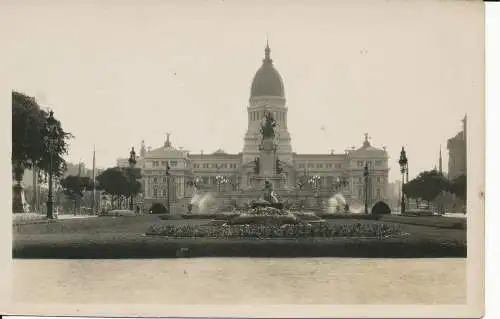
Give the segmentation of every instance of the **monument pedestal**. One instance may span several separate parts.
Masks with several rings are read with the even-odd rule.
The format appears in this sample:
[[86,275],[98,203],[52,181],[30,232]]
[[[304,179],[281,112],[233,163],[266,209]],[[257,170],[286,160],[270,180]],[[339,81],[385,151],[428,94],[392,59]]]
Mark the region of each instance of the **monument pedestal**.
[[272,187],[277,190],[279,187],[283,179],[282,176],[276,175],[272,176],[254,176],[252,179],[252,187],[255,189],[261,189],[265,186],[265,182],[267,181],[271,183]]
[[12,192],[13,190],[12,209],[13,213],[25,213],[25,203],[26,203],[24,195],[24,190],[22,185],[20,184],[14,184],[13,187]]

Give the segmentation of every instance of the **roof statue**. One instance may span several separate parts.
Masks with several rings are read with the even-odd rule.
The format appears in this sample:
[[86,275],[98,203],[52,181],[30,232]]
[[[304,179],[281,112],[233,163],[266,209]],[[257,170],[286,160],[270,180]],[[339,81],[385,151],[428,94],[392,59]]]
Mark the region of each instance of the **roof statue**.
[[171,140],[170,142],[170,137],[171,133],[166,133],[166,140],[164,144],[164,147],[172,147]]
[[368,134],[369,133],[365,133],[364,135],[365,139],[363,143],[363,147],[366,148],[371,146],[370,141],[369,143],[370,138]]
[[260,130],[262,137],[262,139],[274,139],[275,135],[276,135],[275,128],[277,124],[273,116],[269,111],[265,115],[263,123],[262,122]]

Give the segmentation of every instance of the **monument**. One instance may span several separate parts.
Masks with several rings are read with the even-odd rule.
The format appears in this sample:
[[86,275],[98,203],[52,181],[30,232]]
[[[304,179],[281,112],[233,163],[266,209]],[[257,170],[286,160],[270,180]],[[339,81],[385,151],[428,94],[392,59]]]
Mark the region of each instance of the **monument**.
[[259,147],[259,156],[255,161],[255,174],[252,178],[253,182],[253,187],[258,189],[263,187],[266,189],[278,188],[279,183],[283,180],[284,176],[279,171],[279,160],[277,156],[277,152],[278,144],[276,130],[277,123],[274,118],[271,112],[266,112],[260,127],[261,140]]

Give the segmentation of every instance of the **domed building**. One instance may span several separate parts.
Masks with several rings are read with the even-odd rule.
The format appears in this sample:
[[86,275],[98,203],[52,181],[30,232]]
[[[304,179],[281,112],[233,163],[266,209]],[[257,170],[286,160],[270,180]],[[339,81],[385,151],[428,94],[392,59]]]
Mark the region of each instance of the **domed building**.
[[[170,204],[175,212],[185,212],[195,192],[212,192],[222,201],[241,204],[258,198],[264,181],[271,181],[282,200],[297,203],[312,208],[320,206],[335,194],[341,193],[349,203],[363,203],[366,198],[371,205],[387,197],[388,185],[388,155],[385,149],[372,146],[366,133],[362,147],[350,149],[338,154],[333,152],[322,154],[297,154],[293,152],[291,138],[287,124],[287,109],[284,82],[271,57],[271,49],[267,43],[262,64],[253,77],[250,88],[250,95],[247,107],[247,128],[244,136],[242,152],[235,154],[229,154],[220,149],[210,154],[194,154],[173,146],[168,135],[165,144],[161,147],[147,151],[143,142],[137,164],[142,170],[144,207],[148,208],[154,203]],[[273,122],[273,131],[272,138],[265,139],[262,129],[270,114]],[[118,166],[126,166],[126,160],[118,159]],[[366,165],[369,172],[366,182],[364,175]]]

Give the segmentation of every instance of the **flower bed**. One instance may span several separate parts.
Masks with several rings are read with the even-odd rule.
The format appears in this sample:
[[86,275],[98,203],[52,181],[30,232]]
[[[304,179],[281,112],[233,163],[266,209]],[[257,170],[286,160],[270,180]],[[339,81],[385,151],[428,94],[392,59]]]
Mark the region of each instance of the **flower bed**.
[[365,224],[357,223],[355,224],[338,224],[334,225],[322,224],[314,226],[301,224],[297,225],[286,225],[282,226],[272,225],[227,225],[219,227],[202,227],[194,225],[155,225],[150,227],[146,233],[148,235],[163,236],[175,238],[193,239],[198,238],[219,238],[224,239],[235,238],[262,239],[285,238],[330,238],[343,237],[366,238],[381,238],[398,236],[403,235],[398,225],[376,224]]
[[258,216],[283,216],[291,214],[287,211],[280,209],[279,209],[272,207],[259,207],[251,209],[245,214],[249,215]]
[[49,222],[51,221],[45,217],[47,216],[43,214],[33,213],[16,213],[18,214],[13,214],[13,225],[17,225],[35,223],[45,222]]
[[376,220],[380,218],[380,216],[378,215],[366,214],[343,213],[321,213],[316,215],[319,217],[325,219],[351,219],[360,220]]

